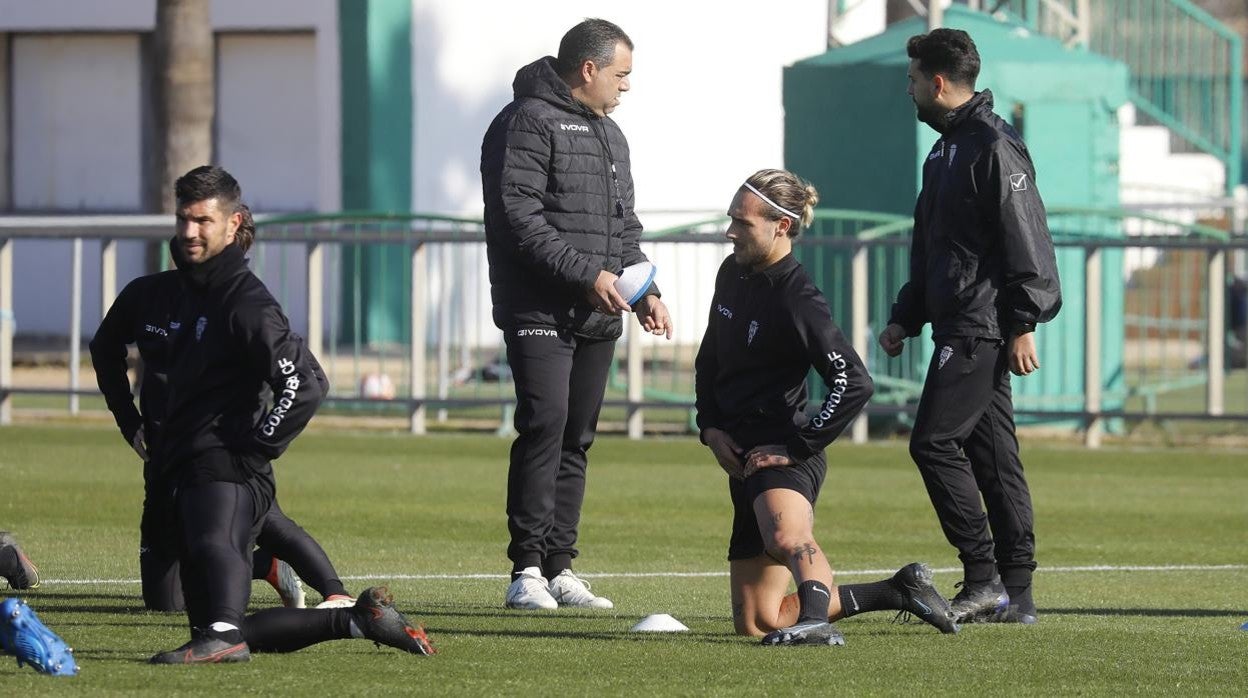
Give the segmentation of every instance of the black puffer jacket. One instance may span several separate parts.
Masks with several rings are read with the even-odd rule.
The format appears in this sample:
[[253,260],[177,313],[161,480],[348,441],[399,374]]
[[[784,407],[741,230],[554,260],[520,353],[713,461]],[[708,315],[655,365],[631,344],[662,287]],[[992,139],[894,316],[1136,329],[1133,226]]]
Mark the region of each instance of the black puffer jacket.
[[552,57],[545,57],[519,70],[513,83],[514,100],[497,115],[483,139],[481,162],[485,220],[494,323],[503,330],[535,325],[569,329],[582,336],[613,339],[621,335],[621,319],[596,312],[585,298],[601,269],[618,274],[624,266],[647,260],[638,246],[642,228],[634,212],[634,192],[627,141],[616,123],[608,117],[600,117],[574,99],[568,86],[555,71]]
[[900,290],[889,321],[905,328],[908,336],[916,336],[924,323],[931,322],[934,337],[959,336],[1001,339],[1052,319],[1061,307],[1061,292],[1054,250],[1030,155],[1019,134],[992,111],[992,94],[986,89],[951,113],[923,168],[923,185],[915,207],[909,281]]

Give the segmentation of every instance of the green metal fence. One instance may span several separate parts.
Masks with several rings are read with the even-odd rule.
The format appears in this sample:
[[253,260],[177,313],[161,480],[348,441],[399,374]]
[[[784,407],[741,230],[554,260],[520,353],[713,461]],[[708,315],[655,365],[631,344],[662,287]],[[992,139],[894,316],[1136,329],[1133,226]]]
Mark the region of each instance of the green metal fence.
[[[508,429],[513,392],[498,331],[491,322],[483,235],[480,221],[432,216],[364,214],[262,220],[252,266],[277,296],[330,375],[332,391],[327,411],[390,415],[415,427],[442,422],[449,428]],[[1063,279],[1065,305],[1057,320],[1041,328],[1041,373],[1015,382],[1019,415],[1057,425],[1131,428],[1133,420],[1183,418],[1189,424],[1227,423],[1233,432],[1248,418],[1248,376],[1242,326],[1225,322],[1228,307],[1242,307],[1247,298],[1228,298],[1227,257],[1248,253],[1248,240],[1200,225],[1187,225],[1132,212],[1053,208],[1050,213]],[[648,236],[642,246],[659,267],[659,281],[678,328],[673,341],[642,334],[630,318],[603,414],[604,428],[640,433],[643,409],[646,431],[688,431],[693,395],[693,359],[706,326],[716,270],[732,248],[723,236],[724,218]],[[907,275],[910,221],[904,217],[846,211],[820,211],[814,230],[800,238],[797,251],[829,300],[835,318],[867,359],[879,389],[869,409],[879,426],[904,424],[918,397],[932,344],[913,340],[900,359],[885,358],[874,343],[898,287]],[[11,377],[13,316],[11,268],[28,262],[13,240],[56,239],[72,242],[76,260],[82,247],[100,244],[101,300],[107,306],[116,290],[117,240],[167,240],[168,220],[162,217],[65,218],[0,220],[0,424],[14,405],[46,408],[60,396],[89,396],[94,392],[74,379],[46,385],[14,384]],[[355,317],[371,311],[357,292],[359,277],[346,252],[382,248],[402,257],[407,271],[384,283],[398,287],[399,306],[382,310],[401,317],[408,334],[396,342],[369,342],[344,320],[346,304],[355,304]],[[45,288],[23,288],[20,292],[49,294],[72,280],[48,277]],[[90,336],[74,313],[67,337]]]

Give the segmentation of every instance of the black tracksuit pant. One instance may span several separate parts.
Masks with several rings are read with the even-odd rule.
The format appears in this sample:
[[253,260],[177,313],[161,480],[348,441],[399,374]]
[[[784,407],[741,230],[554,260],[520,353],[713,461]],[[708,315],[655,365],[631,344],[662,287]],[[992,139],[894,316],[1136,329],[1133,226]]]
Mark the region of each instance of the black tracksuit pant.
[[[146,609],[161,611],[182,611],[186,607],[183,595],[179,561],[179,531],[174,490],[168,479],[161,476],[150,463],[145,468],[145,499],[140,528],[140,566],[143,595]],[[256,542],[260,547],[252,552],[251,579],[265,579],[275,557],[290,564],[303,581],[325,597],[347,593],[326,553],[316,540],[283,512],[275,500],[262,523]]]
[[592,444],[615,346],[615,340],[588,339],[550,328],[522,328],[505,331],[507,357],[513,373],[517,402],[514,425],[518,435],[511,448],[508,482],[507,513],[511,541],[507,551],[515,572],[530,566],[541,567],[548,576],[569,567],[576,554],[577,532],[585,489],[587,453]]
[[1029,588],[1035,564],[1034,524],[1031,497],[1018,453],[1007,354],[999,340],[959,337],[938,338],[918,408],[910,445],[911,454],[923,477],[929,495],[948,541],[958,549],[967,581],[986,581],[999,571],[1007,587]]
[[206,628],[215,622],[226,622],[241,628],[251,592],[253,543],[272,500],[272,493],[253,480],[243,483],[217,481],[203,482],[180,487],[177,493],[181,576],[188,617],[192,628]]
[[249,598],[252,574],[252,543],[271,503],[271,491],[255,481],[245,483],[209,482],[180,488],[177,499],[179,521],[182,534],[182,583],[191,627],[204,629],[219,621],[235,624],[252,650],[260,652],[288,652],[329,640],[349,638],[352,609],[303,609],[269,608],[244,617]]

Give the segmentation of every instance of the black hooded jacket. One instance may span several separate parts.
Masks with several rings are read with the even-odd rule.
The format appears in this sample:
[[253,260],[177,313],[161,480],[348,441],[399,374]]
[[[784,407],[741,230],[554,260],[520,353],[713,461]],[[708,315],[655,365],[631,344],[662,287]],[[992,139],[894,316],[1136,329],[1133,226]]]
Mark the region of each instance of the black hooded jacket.
[[[150,453],[157,466],[177,477],[204,480],[242,481],[254,475],[271,478],[270,461],[278,457],[307,424],[328,390],[328,383],[316,359],[306,348],[263,283],[248,270],[242,250],[233,244],[199,266],[187,263],[177,242],[170,245],[178,270],[137,278],[120,293],[90,344],[99,386],[127,442],[143,423]],[[135,409],[125,375],[125,344],[137,342],[145,364],[140,400],[141,416]]]
[[[627,140],[611,118],[601,117],[574,99],[568,86],[556,73],[553,58],[547,56],[519,70],[513,83],[514,100],[495,117],[483,139],[481,158],[484,210],[494,322],[502,330],[528,325],[552,326],[584,336],[614,339],[622,333],[621,318],[596,312],[585,297],[601,270],[618,274],[624,266],[647,260],[639,247],[642,227],[634,212],[634,191]],[[658,294],[654,285],[647,294]]]
[[959,336],[1002,339],[1054,318],[1062,304],[1055,254],[1030,155],[1019,134],[992,111],[992,94],[986,89],[949,114],[941,129],[942,135],[929,154],[923,170],[923,185],[915,207],[909,281],[900,289],[888,322],[904,327],[908,336],[918,336],[923,324],[931,322],[934,337]]

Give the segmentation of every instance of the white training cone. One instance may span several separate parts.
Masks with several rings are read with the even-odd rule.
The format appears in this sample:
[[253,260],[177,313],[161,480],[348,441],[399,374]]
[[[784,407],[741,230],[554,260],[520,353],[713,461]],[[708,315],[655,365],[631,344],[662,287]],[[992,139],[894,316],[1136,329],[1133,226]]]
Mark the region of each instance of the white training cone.
[[632,627],[630,631],[637,632],[688,632],[689,628],[667,613],[650,614],[644,618]]
[[614,284],[616,289],[629,305],[636,303],[650,286],[657,271],[656,267],[650,262],[641,262],[624,268]]

